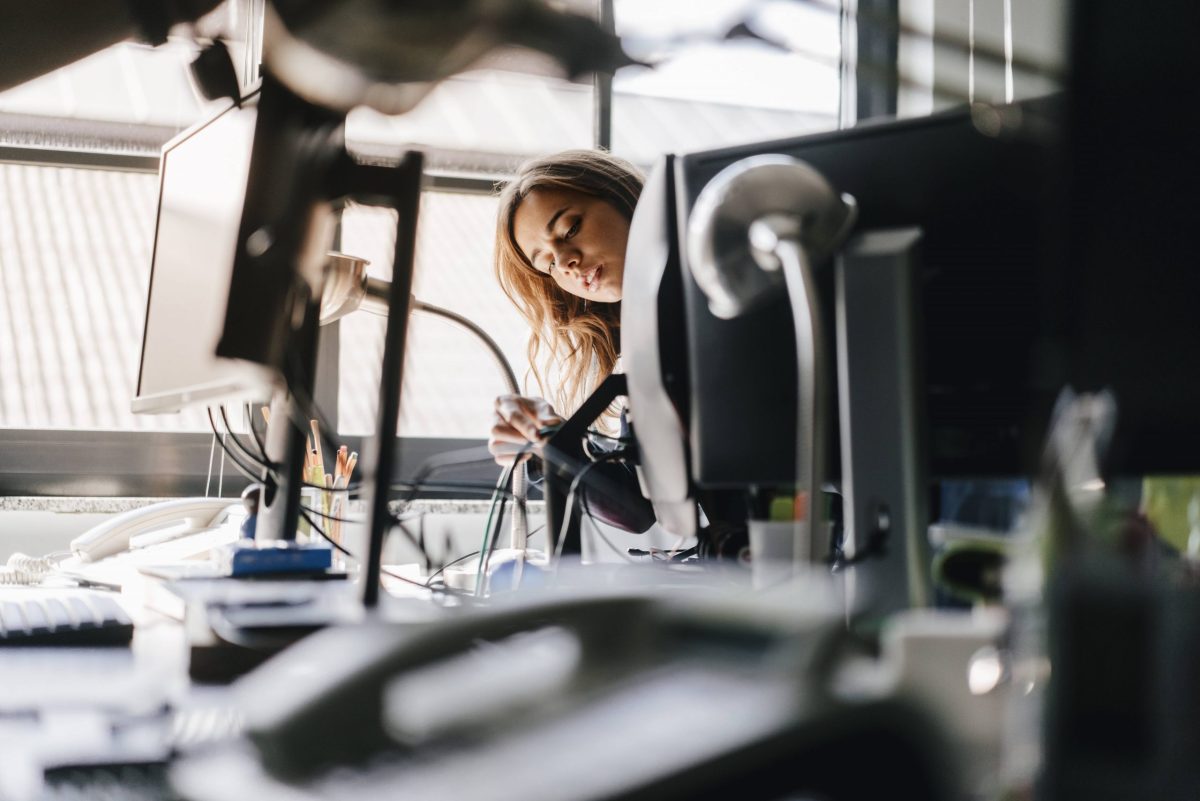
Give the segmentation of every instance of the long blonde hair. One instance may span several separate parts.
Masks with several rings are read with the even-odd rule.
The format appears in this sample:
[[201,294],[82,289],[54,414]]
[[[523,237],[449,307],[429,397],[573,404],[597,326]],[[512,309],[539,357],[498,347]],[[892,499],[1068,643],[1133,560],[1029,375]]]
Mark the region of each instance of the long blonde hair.
[[[501,287],[531,327],[528,354],[531,371],[543,396],[546,392],[546,377],[555,360],[559,363],[561,380],[552,400],[559,413],[569,415],[614,368],[620,351],[620,303],[590,303],[561,289],[547,274],[537,271],[515,242],[514,216],[522,201],[535,189],[549,188],[579,191],[605,200],[630,220],[644,181],[634,166],[602,150],[570,150],[526,162],[500,193],[494,268]],[[545,349],[545,361],[539,365],[538,356]]]

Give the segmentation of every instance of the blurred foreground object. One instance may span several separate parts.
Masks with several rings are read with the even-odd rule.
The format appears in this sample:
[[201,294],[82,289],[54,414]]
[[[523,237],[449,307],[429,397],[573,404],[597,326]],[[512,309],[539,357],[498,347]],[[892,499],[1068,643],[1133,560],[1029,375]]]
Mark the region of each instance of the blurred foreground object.
[[279,0],[267,6],[265,14],[264,62],[285,85],[311,103],[342,111],[364,104],[388,115],[409,111],[442,79],[479,64],[482,58],[501,46],[515,46],[541,52],[559,64],[569,79],[591,71],[610,71],[635,62],[623,52],[618,38],[587,16],[553,10],[541,0],[505,0],[497,3],[480,0],[409,0],[405,1],[369,0]]
[[218,0],[43,0],[33,3],[16,0],[0,0],[0,92],[69,64],[124,40],[139,36],[153,45],[165,42],[167,31],[176,23],[194,21],[220,4]]
[[743,799],[816,798],[835,801],[890,797],[948,801],[961,796],[946,735],[918,697],[902,694],[842,698],[832,691],[832,678],[850,647],[827,586],[814,574],[766,601],[715,589],[707,597],[605,589],[520,598],[484,611],[473,609],[430,626],[385,625],[377,621],[318,632],[241,679],[232,690],[246,722],[244,738],[181,760],[171,774],[176,790],[193,801],[223,801],[236,798],[451,798],[564,801],[568,799]]

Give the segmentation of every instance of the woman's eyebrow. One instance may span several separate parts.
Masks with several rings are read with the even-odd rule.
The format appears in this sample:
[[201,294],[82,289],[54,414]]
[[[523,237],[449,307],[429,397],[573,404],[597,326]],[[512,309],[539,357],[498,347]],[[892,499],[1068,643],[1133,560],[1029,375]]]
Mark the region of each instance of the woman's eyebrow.
[[568,206],[564,206],[558,210],[552,215],[545,228],[547,234],[552,236],[554,227],[559,219],[570,207]]
[[[564,213],[569,210],[570,206],[564,206],[556,211],[551,217],[545,228],[547,234],[552,236],[554,227],[557,222]],[[542,252],[540,248],[535,248],[529,256],[529,260],[530,264],[536,267],[536,259]]]

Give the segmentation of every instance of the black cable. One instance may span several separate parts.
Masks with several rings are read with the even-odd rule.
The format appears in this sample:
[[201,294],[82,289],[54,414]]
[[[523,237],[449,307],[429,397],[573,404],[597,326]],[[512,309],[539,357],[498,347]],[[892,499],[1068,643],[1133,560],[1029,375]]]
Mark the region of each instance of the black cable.
[[[436,571],[429,576],[426,582],[427,587],[441,574],[447,569],[462,562],[479,555],[480,551],[476,550],[457,558],[443,565]],[[545,523],[535,529],[527,535],[527,539],[531,539],[545,528]]]
[[[487,576],[491,557],[496,548],[499,538],[508,497],[501,497],[497,494],[500,499],[499,513],[496,517],[494,526],[490,534],[490,539],[485,541],[485,552],[481,561],[481,578],[478,587],[483,587],[483,579]],[[517,458],[504,472],[497,486],[498,490],[502,488],[511,489],[513,476],[519,461],[520,453]]]
[[[259,465],[266,475],[258,476],[253,474],[233,453],[221,439],[210,406],[207,410],[210,423],[217,443],[229,457],[235,468],[251,481],[258,483],[264,482],[268,476],[273,480],[278,481],[273,469],[267,465]],[[353,521],[301,506],[300,512],[319,534],[348,555],[353,556],[331,540],[315,523],[308,513],[311,512],[325,519],[341,522],[354,524],[360,521]],[[413,536],[398,515],[392,515],[393,522],[408,538],[411,543],[428,558],[423,549]],[[325,491],[332,491],[327,487],[307,482],[301,482],[302,486],[312,487]]]
[[567,494],[565,506],[565,513],[555,546],[554,560],[555,570],[561,557],[564,546],[566,534],[570,524],[575,495],[583,479],[589,471],[598,465],[625,456],[625,451],[615,450],[606,453],[586,465],[577,473],[570,486]]
[[[325,513],[309,507],[305,507],[318,516],[327,521],[355,524],[363,523],[363,520],[355,520],[339,517],[330,513]],[[402,524],[410,520],[423,518],[426,512],[416,512],[406,517],[393,513],[392,518],[398,524]]]
[[[507,496],[502,499],[501,492],[506,489],[516,468],[517,462],[514,458],[513,463],[503,469],[495,486],[490,505],[487,524],[491,524],[496,517],[496,509],[497,503],[501,503],[500,515],[502,519],[504,506],[507,501]],[[489,553],[489,543],[495,541],[491,538],[491,532],[485,528],[484,535],[480,550],[480,562],[477,570],[475,594],[481,594],[484,582],[486,558]],[[498,525],[494,530],[497,538],[499,533]]]
[[[592,525],[593,532],[615,553],[627,562],[636,563],[636,561],[627,554],[623,552],[612,543],[603,532],[596,519],[590,511],[587,500],[587,493],[580,494],[580,502],[583,513]],[[595,463],[602,460],[609,461],[601,455],[592,461]],[[609,453],[616,453],[620,451],[610,451]]]
[[[246,478],[257,483],[264,482],[268,476],[273,480],[278,481],[272,466],[268,464],[257,465],[264,471],[264,475],[255,475],[252,470],[242,463],[222,440],[214,419],[211,407],[207,408],[207,414],[216,442],[229,457],[234,466]],[[397,514],[391,514],[392,521],[404,534],[412,545],[429,560],[428,554]],[[305,507],[301,507],[301,512],[305,518],[320,534],[332,544],[334,543],[319,527],[315,526]],[[301,482],[302,486],[314,487],[323,491],[330,491],[330,488],[305,481]],[[344,522],[356,522],[334,517],[320,512],[315,512],[323,517]],[[222,413],[228,427],[228,421],[222,406]],[[402,578],[389,573],[395,578],[406,580]],[[238,442],[239,446],[246,448],[243,444]],[[344,551],[340,545],[334,545]],[[327,439],[322,433],[322,440]]]
[[[288,389],[296,403],[284,404],[289,410],[289,420],[306,434],[311,433],[310,420],[314,419],[318,421],[319,436],[323,443],[330,446],[335,452],[338,446],[329,433],[337,428],[331,425],[303,384],[307,374],[300,363],[296,349],[289,349],[288,356],[291,361],[292,369],[299,378],[294,385],[289,380]],[[295,408],[298,403],[303,409]],[[308,414],[299,416],[302,411]]]
[[208,414],[215,440],[228,457],[234,466],[244,477],[253,482],[260,483],[264,481],[264,477],[260,475],[255,474],[252,469],[244,465],[225,443],[221,441],[221,437],[211,413],[211,409],[209,409]]
[[[423,488],[437,490],[451,490],[462,489],[478,491],[479,493],[496,491],[493,485],[480,482],[440,482],[426,482],[415,485],[411,482],[398,482],[392,485],[393,489],[398,488],[409,489],[415,486],[418,491]],[[326,486],[308,482],[301,482],[301,486],[326,491],[345,492],[354,500],[356,492],[362,488],[362,484],[352,484],[340,489],[331,490]],[[511,500],[515,497],[512,492],[502,488],[499,493]],[[398,500],[399,503],[409,503],[413,501]],[[404,513],[393,513],[394,517]]]
[[445,564],[429,576],[425,584],[428,588],[436,578],[448,568],[479,555],[480,550],[476,550],[457,558]]
[[[408,494],[402,501],[410,503],[423,486],[436,486],[424,479],[434,472],[449,467],[486,461],[490,461],[493,457],[484,446],[435,455],[419,467],[416,479],[406,482],[394,482],[389,488],[408,486]],[[301,386],[291,387],[293,397],[310,413],[310,419],[317,418],[321,440],[335,450],[337,446],[328,433],[330,427],[313,400]],[[411,544],[428,559],[428,555],[417,539],[397,515],[392,514],[392,521],[405,535]],[[307,433],[309,429],[304,420],[296,420],[299,410],[289,403],[291,422]],[[329,488],[305,481],[301,484],[328,492]],[[502,489],[505,500],[513,495],[511,491]],[[216,427],[209,410],[210,423],[216,434]],[[447,483],[436,485],[455,488]],[[261,479],[246,475],[252,480],[261,481]],[[269,470],[269,466],[264,463],[263,468]],[[351,491],[352,487],[346,487],[344,491]],[[229,452],[222,443],[223,450]]]
[[257,429],[254,424],[253,415],[251,404],[245,404],[250,432],[257,446],[262,459],[264,463],[270,464],[270,462],[264,442]]
[[[403,532],[411,545],[429,561],[430,557],[423,545],[404,524],[406,520],[412,518],[403,518],[398,514],[394,513],[390,515],[393,524]],[[326,520],[352,524],[355,525],[363,521],[345,519],[313,509],[301,506],[301,510],[317,515]],[[327,492],[341,490],[333,490],[303,481],[304,486],[313,487]],[[417,517],[422,517],[425,513],[418,513]]]
[[[223,442],[210,406],[206,411],[216,442],[230,459],[235,468],[247,479],[257,483],[263,482],[268,476],[276,480],[274,467],[269,463],[261,463],[234,434],[235,441],[246,456],[252,459],[266,475],[257,475]],[[495,486],[463,482],[433,482],[411,481],[407,482],[397,482],[395,486],[406,486],[410,488],[410,499],[423,487],[465,488],[482,490],[486,488],[494,490],[493,509],[496,500],[503,498],[499,520],[503,518],[504,505],[514,494],[503,485]],[[353,524],[357,522],[301,506],[299,512],[314,530],[333,547],[343,554],[359,561],[357,557],[330,537],[313,519],[313,514],[327,520]],[[478,447],[441,455],[433,459],[434,464],[426,464],[423,469],[427,475],[435,470],[457,465],[483,461],[478,455]],[[431,558],[422,544],[405,525],[399,514],[391,514],[392,521],[406,536],[410,544],[424,556],[427,562]],[[383,571],[392,578],[421,587],[427,586],[388,571]],[[302,485],[330,492],[328,487],[305,481]],[[230,425],[223,405],[220,410],[227,429]],[[471,453],[470,460],[457,458],[465,453]],[[498,538],[498,522],[496,531],[491,540],[493,544]],[[338,491],[350,491],[357,488],[348,487]]]
[[[402,488],[411,490],[415,487],[418,492],[422,489],[443,490],[453,490],[457,489],[472,490],[482,493],[492,493],[495,489],[494,485],[481,482],[427,481],[419,482],[401,481],[392,483],[392,489]],[[502,493],[513,499],[513,493],[501,489]],[[410,502],[416,498],[400,499],[401,502]]]
[[[452,467],[492,461],[494,457],[484,445],[435,455],[425,460],[416,472],[415,477],[409,481],[418,488],[434,472]],[[411,500],[417,490],[413,489],[405,500]]]
[[584,507],[584,513],[587,517],[592,527],[594,533],[615,553],[626,562],[636,564],[637,560],[634,559],[626,553],[622,552],[603,532],[595,518],[589,512],[586,507],[586,501],[583,501],[583,496],[580,497]]
[[[502,475],[496,486],[497,493],[506,492],[506,494],[501,500],[500,510],[493,529],[490,542],[485,542],[486,552],[482,561],[482,575],[487,576],[491,555],[495,551],[504,515],[505,506],[509,497],[515,498],[512,492],[516,471],[519,467],[522,459],[533,448],[533,443],[528,443],[521,446],[513,461]],[[522,507],[520,512],[525,513],[524,506],[525,498],[518,499]]]
[[[433,455],[419,466],[413,479],[406,481],[395,481],[389,485],[389,489],[407,488],[410,494],[400,500],[411,501],[423,486],[432,486],[434,482],[427,482],[427,477],[435,472],[452,467],[491,461],[494,457],[484,445]],[[311,397],[303,387],[291,388],[294,399],[309,413],[309,418],[297,420],[293,418],[301,410],[295,410],[292,421],[306,433],[309,433],[308,419],[317,418],[321,440],[335,451],[337,446],[328,433],[331,429],[328,423]],[[451,489],[459,488],[455,482],[438,482],[438,486],[445,486]],[[487,492],[493,490],[492,485],[486,485]],[[471,488],[465,484],[460,488]]]
[[[255,454],[241,441],[239,436],[233,431],[224,405],[219,405],[218,408],[227,433],[242,454],[252,461],[252,463],[268,470],[274,470],[275,466],[270,464],[265,458]],[[211,423],[211,406],[208,409]]]
[[[390,485],[389,490],[414,490],[429,489],[438,491],[464,489],[490,494],[495,490],[494,485],[482,482],[457,481],[426,481],[418,482],[404,480],[394,482]],[[364,488],[364,483],[356,482],[335,490],[339,492],[348,492],[352,495]],[[302,486],[328,490],[328,487],[308,482],[301,482]],[[407,503],[418,499],[410,498],[408,499],[397,499],[397,502]],[[513,500],[513,493],[502,490],[509,498]]]
[[[309,514],[309,510],[304,507],[300,507],[300,514],[318,534],[336,550],[361,564],[362,560],[343,546],[332,539],[315,521]],[[381,573],[400,581],[424,589],[432,589],[421,583],[381,568]],[[457,595],[461,593],[453,592]]]

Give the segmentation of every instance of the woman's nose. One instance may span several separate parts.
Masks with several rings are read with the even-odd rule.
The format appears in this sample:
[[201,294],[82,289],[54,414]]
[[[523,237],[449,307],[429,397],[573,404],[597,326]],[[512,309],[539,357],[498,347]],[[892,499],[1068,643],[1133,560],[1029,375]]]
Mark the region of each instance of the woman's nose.
[[555,264],[560,270],[574,272],[578,272],[580,267],[580,255],[578,251],[573,249],[567,250],[565,249],[555,254]]

